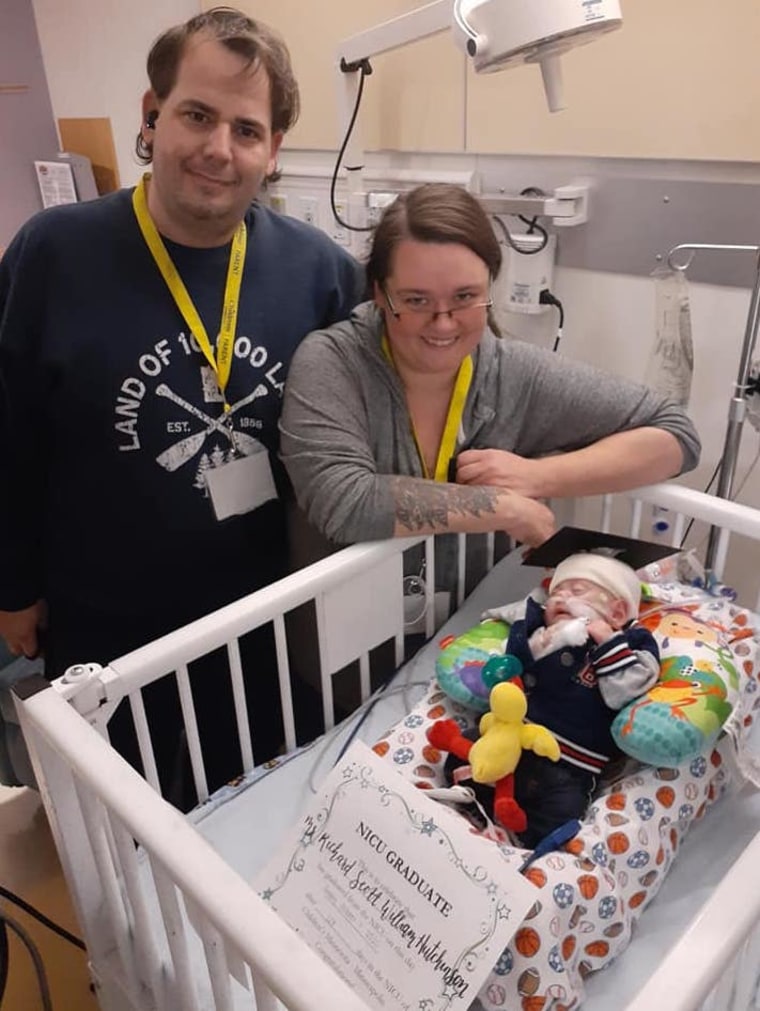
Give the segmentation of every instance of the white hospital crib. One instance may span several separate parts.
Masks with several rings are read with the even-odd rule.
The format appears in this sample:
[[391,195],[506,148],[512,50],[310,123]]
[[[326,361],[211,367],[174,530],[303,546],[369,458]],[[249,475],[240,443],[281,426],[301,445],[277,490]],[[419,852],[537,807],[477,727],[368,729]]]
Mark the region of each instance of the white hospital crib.
[[[187,668],[192,660],[222,646],[227,646],[241,745],[241,773],[251,774],[253,763],[237,641],[242,634],[269,621],[274,623],[288,749],[295,749],[292,691],[299,688],[289,677],[285,614],[311,600],[316,608],[325,723],[333,725],[331,674],[358,658],[362,697],[370,695],[369,651],[391,639],[400,666],[404,643],[403,552],[419,540],[376,543],[351,547],[122,658],[103,669],[85,663],[51,685],[35,676],[15,686],[16,706],[41,793],[85,939],[98,998],[105,1011],[232,1011],[241,1007],[272,1011],[282,1004],[296,1011],[339,1011],[366,1007],[344,982],[255,894],[248,871],[233,868],[214,834],[233,806],[206,803],[208,793]],[[745,1011],[756,1004],[760,958],[760,832],[717,883],[705,906],[690,923],[676,925],[681,938],[634,987],[624,981],[614,1003],[602,1003],[605,1010]],[[161,798],[140,689],[162,676],[176,677],[202,816],[182,815]],[[730,535],[760,542],[760,512],[674,485],[659,485],[605,502],[600,526],[606,530],[625,499],[630,525],[616,531],[646,538],[638,526],[653,504],[671,510],[673,544],[679,543],[689,518],[722,528],[716,571],[724,565]],[[131,705],[146,774],[145,779],[126,764],[105,739],[108,717],[125,697]],[[370,742],[405,712],[406,696],[388,694],[361,732]],[[317,744],[269,776],[274,785],[289,765],[297,769],[300,786],[322,754]],[[427,637],[434,635],[432,539],[427,539]],[[535,570],[509,582],[510,600],[522,596],[535,583]],[[253,848],[262,825],[248,822],[232,830]],[[461,632],[478,619],[479,609],[467,614],[461,586],[457,603]],[[264,804],[256,822],[268,822],[275,813]],[[286,823],[298,814],[283,801]],[[646,910],[640,930],[658,913]],[[413,660],[407,681],[421,672]],[[615,977],[617,963],[603,972]]]

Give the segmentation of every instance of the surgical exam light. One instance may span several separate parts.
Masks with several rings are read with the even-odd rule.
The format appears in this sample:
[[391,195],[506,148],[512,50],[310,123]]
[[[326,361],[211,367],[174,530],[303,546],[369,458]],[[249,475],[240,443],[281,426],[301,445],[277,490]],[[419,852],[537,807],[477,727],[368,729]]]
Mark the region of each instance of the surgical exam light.
[[349,38],[339,47],[338,58],[344,72],[359,69],[364,60],[451,28],[455,40],[471,59],[476,73],[489,73],[524,63],[538,63],[541,69],[549,110],[556,111],[563,108],[560,56],[573,47],[592,41],[600,35],[620,27],[622,19],[618,0],[477,0],[437,0],[385,22]]

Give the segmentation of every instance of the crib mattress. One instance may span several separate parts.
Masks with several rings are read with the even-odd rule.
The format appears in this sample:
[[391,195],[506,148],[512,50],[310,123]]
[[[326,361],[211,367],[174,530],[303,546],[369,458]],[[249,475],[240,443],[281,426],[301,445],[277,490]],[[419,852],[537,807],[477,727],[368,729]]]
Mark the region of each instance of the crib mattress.
[[[623,1006],[645,981],[726,872],[760,828],[760,794],[727,792],[701,820],[695,823],[684,840],[678,856],[654,899],[634,926],[632,941],[609,967],[591,974],[585,981],[584,1011],[610,1011]],[[354,724],[353,717],[329,741],[322,740],[267,769],[258,770],[251,782],[240,789],[225,788],[189,816],[203,836],[246,880],[252,880],[274,855],[278,845],[312,797],[311,784],[318,785],[331,768]],[[477,623],[482,610],[524,596],[537,584],[537,570],[520,565],[520,556],[514,553],[501,561],[444,627],[396,676],[392,684],[396,692],[380,699],[356,735],[371,745],[408,714],[427,691],[419,682],[430,683],[439,649],[438,642],[444,635],[458,635]],[[498,987],[487,1007],[499,1007]],[[502,1005],[510,1011],[520,1005],[507,1002]]]

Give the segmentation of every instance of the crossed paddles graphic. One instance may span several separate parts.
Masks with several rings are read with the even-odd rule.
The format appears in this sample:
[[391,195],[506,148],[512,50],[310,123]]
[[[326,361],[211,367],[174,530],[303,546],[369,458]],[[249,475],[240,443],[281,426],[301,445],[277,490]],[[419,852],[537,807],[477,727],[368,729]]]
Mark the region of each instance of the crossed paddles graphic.
[[156,462],[170,472],[177,470],[195,456],[201,449],[206,439],[212,432],[217,431],[226,436],[232,444],[239,446],[245,452],[261,451],[262,447],[260,441],[243,432],[233,432],[232,427],[228,422],[232,415],[247,405],[268,393],[267,387],[262,384],[257,385],[253,391],[232,406],[229,412],[217,418],[213,418],[172,391],[167,385],[162,383],[155,390],[156,394],[173,402],[204,423],[207,427],[203,430],[186,437],[164,451],[156,458]]

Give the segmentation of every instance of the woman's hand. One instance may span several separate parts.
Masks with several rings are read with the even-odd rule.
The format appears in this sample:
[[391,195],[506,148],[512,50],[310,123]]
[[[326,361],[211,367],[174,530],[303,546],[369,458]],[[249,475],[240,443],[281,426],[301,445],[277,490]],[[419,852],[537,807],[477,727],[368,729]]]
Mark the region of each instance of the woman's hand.
[[0,611],[0,637],[4,639],[11,654],[18,656],[23,655],[31,659],[39,655],[39,630],[45,626],[46,620],[46,610],[45,603],[40,600],[31,606],[19,611]]
[[457,455],[456,477],[458,483],[472,485],[487,485],[506,488],[521,495],[533,498],[545,497],[540,485],[541,461],[524,458],[508,451],[493,449],[475,449],[463,451]]
[[507,516],[503,529],[516,540],[533,548],[542,544],[556,532],[556,522],[552,510],[541,502],[520,494],[509,494],[503,502]]

